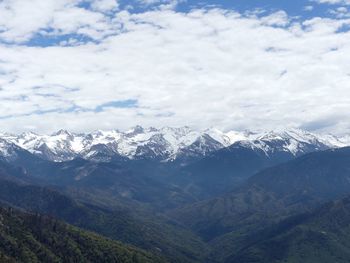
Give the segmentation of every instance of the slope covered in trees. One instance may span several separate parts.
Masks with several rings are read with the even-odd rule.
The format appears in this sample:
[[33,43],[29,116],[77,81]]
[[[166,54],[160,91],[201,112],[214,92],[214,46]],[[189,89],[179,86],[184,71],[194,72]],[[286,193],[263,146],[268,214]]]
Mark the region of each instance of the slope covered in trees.
[[93,233],[82,230],[49,217],[36,214],[19,212],[11,208],[4,208],[0,207],[0,262],[24,262],[28,263],[35,262],[66,262],[86,262],[141,263],[166,262],[165,260],[142,250],[116,242]]
[[304,262],[313,263],[326,263],[330,262],[343,263],[349,262],[350,256],[350,196],[341,200],[331,202],[314,211],[314,212],[287,219],[278,224],[255,235],[255,238],[251,237],[250,243],[235,254],[228,258],[225,262],[236,263],[248,263],[252,262],[271,263],[285,262],[290,263]]

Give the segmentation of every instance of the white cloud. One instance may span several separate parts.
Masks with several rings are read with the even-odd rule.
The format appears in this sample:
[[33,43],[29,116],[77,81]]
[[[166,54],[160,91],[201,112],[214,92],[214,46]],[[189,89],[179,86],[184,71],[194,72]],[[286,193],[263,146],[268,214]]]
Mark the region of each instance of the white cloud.
[[175,0],[176,1],[172,0],[138,0],[138,2],[144,5],[148,5],[161,4],[168,4],[174,2],[179,2]]
[[[253,16],[247,17],[236,12],[219,9],[195,10],[184,13],[161,9],[135,14],[120,10],[112,20],[107,20],[102,13],[85,11],[73,4],[65,14],[56,11],[54,16],[45,14],[44,22],[65,32],[72,32],[76,27],[80,30],[92,30],[92,34],[111,35],[98,44],[89,43],[76,46],[31,47],[11,45],[0,45],[0,123],[3,130],[18,131],[24,129],[37,129],[48,131],[58,128],[68,128],[74,130],[88,130],[100,128],[125,128],[137,124],[148,126],[175,126],[188,125],[202,128],[213,126],[226,129],[263,128],[269,129],[290,126],[303,126],[311,128],[324,128],[329,131],[344,132],[350,130],[347,115],[350,109],[350,93],[348,87],[350,79],[350,55],[349,32],[336,33],[343,24],[349,25],[350,21],[345,19],[316,18],[299,22],[291,19],[282,11],[261,17]],[[109,102],[133,99],[138,101],[138,108],[109,108],[101,112],[76,110],[80,108],[92,109]],[[11,32],[16,37],[44,29],[39,23],[27,30],[14,25]],[[122,23],[122,32],[115,28]]]
[[68,6],[69,1],[39,1],[41,0],[35,1],[5,0],[0,2],[0,38],[10,41],[15,40],[19,41],[23,40],[28,39],[31,35],[42,27],[46,27],[50,20],[52,14],[54,10],[58,9],[67,4]]
[[[91,5],[92,9],[87,9],[79,6],[82,0],[33,0],[29,1],[17,0],[5,0],[0,2],[0,40],[11,42],[22,42],[27,41],[32,38],[35,34],[53,35],[76,34],[82,34],[95,39],[100,39],[106,36],[116,27],[110,23],[109,18],[99,11],[115,10],[118,6],[116,2],[111,0],[92,0]],[[49,33],[44,31],[49,29]]]
[[315,2],[319,4],[330,4],[332,5],[337,4],[350,5],[350,0],[312,0],[310,1]]
[[329,13],[337,17],[338,18],[345,18],[350,16],[350,14],[348,8],[347,8],[343,6],[341,7],[340,7],[329,10]]
[[105,12],[113,11],[118,9],[119,7],[119,5],[117,1],[115,0],[93,0],[91,4],[92,9],[95,10]]
[[265,24],[271,26],[284,26],[288,25],[289,21],[289,19],[287,13],[284,11],[279,11],[277,12],[276,12],[264,17],[262,17],[261,21]]

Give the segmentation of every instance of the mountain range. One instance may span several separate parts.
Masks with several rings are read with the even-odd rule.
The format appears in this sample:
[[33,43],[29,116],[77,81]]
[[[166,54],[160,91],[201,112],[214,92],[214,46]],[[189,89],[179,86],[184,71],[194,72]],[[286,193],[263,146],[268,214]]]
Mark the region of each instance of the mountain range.
[[[296,262],[348,262],[350,251],[347,225],[349,218],[350,172],[350,141],[348,136],[321,135],[295,129],[266,132],[221,132],[215,129],[196,131],[189,128],[143,128],[139,126],[125,132],[104,131],[82,134],[62,130],[51,135],[42,135],[26,133],[20,135],[0,134],[0,224],[2,217],[5,228],[0,230],[0,240],[6,240],[6,249],[0,250],[0,258],[12,262],[21,261],[26,253],[36,259],[32,262],[45,262],[46,257],[55,258],[58,263],[64,261],[60,247],[45,244],[61,236],[73,244],[72,257],[81,257],[88,263],[90,256],[109,262],[109,258],[101,254],[86,255],[82,252],[90,249],[97,253],[115,247],[115,257],[120,257],[117,251],[131,250],[123,260],[127,262],[171,262],[175,263]],[[25,246],[19,246],[9,241],[21,239],[20,231],[27,233]],[[91,243],[91,239],[85,239],[86,235],[99,240],[99,249]],[[87,240],[82,247],[75,243],[77,239]],[[33,246],[33,241],[38,249],[31,254],[27,251]],[[45,233],[41,233],[36,226],[43,224]],[[89,235],[87,231],[92,231],[102,236]],[[33,230],[26,220],[33,222]]]
[[205,156],[211,152],[227,147],[239,142],[244,147],[261,150],[267,155],[277,150],[288,152],[294,155],[299,155],[317,149],[350,146],[350,136],[337,137],[332,135],[319,135],[296,129],[265,132],[235,131],[224,132],[213,128],[202,131],[197,131],[187,127],[176,128],[166,127],[158,129],[154,128],[145,128],[137,126],[123,133],[117,130],[105,131],[97,131],[90,133],[73,133],[65,130],[61,130],[49,135],[42,135],[31,132],[22,133],[18,135],[5,133],[0,134],[0,152],[3,157],[11,158],[12,154],[11,148],[7,143],[12,143],[44,159],[57,162],[71,160],[78,157],[91,160],[106,161],[116,157],[123,157],[131,159],[156,159],[164,161],[171,161],[177,159],[182,159]]

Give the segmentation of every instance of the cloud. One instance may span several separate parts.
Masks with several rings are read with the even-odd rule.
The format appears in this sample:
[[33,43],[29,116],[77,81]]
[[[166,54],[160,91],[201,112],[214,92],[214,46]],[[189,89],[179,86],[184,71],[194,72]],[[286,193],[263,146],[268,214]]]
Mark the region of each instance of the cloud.
[[119,3],[115,0],[94,0],[91,2],[91,6],[92,10],[100,11],[103,12],[107,12],[114,11],[119,9]]
[[165,1],[163,0],[139,0],[140,3],[146,5],[150,5],[162,3]]
[[310,5],[306,5],[308,6],[305,6],[303,10],[306,11],[313,11],[314,10],[314,6]]
[[108,16],[100,12],[112,11],[116,10],[118,6],[117,2],[110,0],[96,0],[90,1],[90,8],[84,8],[81,4],[85,1],[79,0],[34,0],[30,1],[12,0],[4,0],[0,2],[0,41],[11,42],[26,42],[36,35],[53,36],[60,35],[75,34],[84,35],[97,40],[102,38],[110,34],[112,30],[115,31],[115,25],[111,24]]
[[337,4],[350,5],[350,1],[348,0],[311,0],[311,2],[314,2],[320,4],[328,4],[333,5]]
[[[186,125],[202,128],[213,126],[224,129],[271,129],[283,127],[306,127],[342,133],[350,130],[345,117],[350,108],[350,96],[348,86],[350,79],[350,32],[338,30],[349,23],[348,19],[318,17],[306,20],[292,18],[284,11],[248,16],[238,12],[218,8],[194,9],[186,13],[168,9],[157,9],[136,13],[120,9],[114,13],[106,15],[102,12],[84,8],[75,3],[67,2],[67,7],[49,8],[37,24],[26,27],[14,24],[3,32],[12,34],[12,39],[30,38],[40,32],[52,27],[57,34],[73,32],[87,35],[100,40],[76,45],[31,46],[11,44],[0,44],[0,125],[8,131],[37,130],[44,132],[59,128],[65,128],[77,131],[98,129],[125,128],[138,124],[149,126],[179,126]],[[337,115],[336,123],[330,120]]]
[[347,8],[343,6],[341,7],[340,7],[333,9],[329,10],[329,13],[337,17],[338,18],[345,18],[350,16],[350,14],[348,8]]
[[287,13],[284,11],[277,11],[279,12],[275,12],[267,16],[262,17],[261,20],[263,23],[269,26],[284,26],[288,25],[289,21],[289,19]]
[[156,5],[163,4],[170,4],[172,5],[180,3],[178,2],[183,2],[186,0],[138,0],[138,2],[144,5],[154,5],[158,4]]

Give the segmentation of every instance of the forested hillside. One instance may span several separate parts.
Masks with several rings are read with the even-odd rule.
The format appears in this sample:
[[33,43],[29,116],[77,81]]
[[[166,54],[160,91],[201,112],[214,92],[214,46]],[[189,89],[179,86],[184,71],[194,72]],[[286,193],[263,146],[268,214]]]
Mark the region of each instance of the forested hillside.
[[167,262],[163,259],[142,250],[116,242],[93,233],[85,231],[49,217],[36,214],[20,212],[10,208],[0,208],[0,261],[6,263],[18,262],[29,263],[40,262],[44,263],[51,262],[63,263],[70,262],[80,262],[141,263]]

